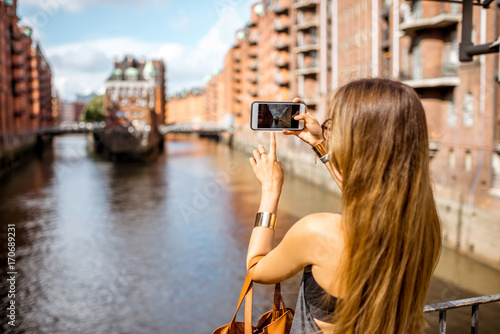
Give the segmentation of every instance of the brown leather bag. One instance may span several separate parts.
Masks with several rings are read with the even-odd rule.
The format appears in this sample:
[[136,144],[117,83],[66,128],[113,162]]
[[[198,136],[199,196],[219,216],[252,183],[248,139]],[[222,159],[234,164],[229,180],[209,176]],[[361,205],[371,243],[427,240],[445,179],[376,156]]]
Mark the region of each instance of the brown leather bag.
[[[252,309],[253,283],[251,274],[251,270],[262,257],[258,257],[252,261],[246,276],[235,313],[230,323],[216,329],[212,334],[289,334],[293,320],[294,310],[286,307],[282,296],[279,282],[275,285],[275,289],[273,306],[273,310],[267,312],[261,316],[256,326],[252,326]],[[237,322],[235,319],[242,302],[245,298],[245,322]]]

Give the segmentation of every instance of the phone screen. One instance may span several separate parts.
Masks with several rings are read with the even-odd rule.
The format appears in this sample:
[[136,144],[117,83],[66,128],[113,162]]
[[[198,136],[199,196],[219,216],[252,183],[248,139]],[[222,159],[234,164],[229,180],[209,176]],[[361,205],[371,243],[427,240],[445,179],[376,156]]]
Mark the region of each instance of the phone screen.
[[293,117],[298,114],[305,111],[305,105],[301,103],[283,103],[261,102],[254,102],[252,105],[252,129],[257,130],[277,130],[288,129],[299,130],[303,129],[303,121],[295,120]]

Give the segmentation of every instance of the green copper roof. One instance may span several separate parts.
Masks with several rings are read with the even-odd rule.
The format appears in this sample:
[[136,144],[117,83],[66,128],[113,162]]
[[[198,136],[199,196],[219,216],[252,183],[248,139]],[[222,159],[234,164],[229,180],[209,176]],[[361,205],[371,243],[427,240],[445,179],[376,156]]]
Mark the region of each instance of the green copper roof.
[[130,67],[125,70],[125,75],[126,79],[138,79],[139,75],[139,73],[138,69],[134,68],[135,67]]
[[144,77],[148,79],[152,77],[156,76],[156,70],[152,61],[151,60],[147,60],[145,65],[144,68],[143,73]]
[[114,71],[114,76],[116,77],[120,77],[122,76],[123,72],[120,68],[116,68]]
[[30,35],[31,37],[32,29],[27,27],[26,27],[23,32],[25,35],[29,37]]
[[262,16],[264,13],[264,7],[262,3],[259,3],[254,6],[254,11],[258,16]]

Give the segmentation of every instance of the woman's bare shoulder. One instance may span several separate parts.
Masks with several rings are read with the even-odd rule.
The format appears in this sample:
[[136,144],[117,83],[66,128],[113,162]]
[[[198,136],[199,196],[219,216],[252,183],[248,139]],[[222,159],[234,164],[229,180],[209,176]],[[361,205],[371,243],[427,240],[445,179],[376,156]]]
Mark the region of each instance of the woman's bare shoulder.
[[302,241],[299,247],[308,254],[309,263],[317,265],[329,259],[341,249],[343,242],[342,232],[341,215],[337,213],[313,213],[304,217],[293,226],[294,234],[299,235]]
[[322,234],[330,232],[338,232],[338,230],[341,226],[341,214],[337,213],[319,212],[321,213],[313,213],[306,216],[299,220],[296,225],[305,232],[316,234]]

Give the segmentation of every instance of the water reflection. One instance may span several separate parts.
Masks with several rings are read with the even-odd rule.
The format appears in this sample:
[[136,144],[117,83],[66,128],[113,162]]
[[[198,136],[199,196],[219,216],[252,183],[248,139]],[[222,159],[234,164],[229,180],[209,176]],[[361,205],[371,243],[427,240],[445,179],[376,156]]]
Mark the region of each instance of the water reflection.
[[[16,298],[18,321],[15,330],[7,326],[4,318],[0,318],[3,333],[210,333],[213,329],[230,321],[244,275],[245,254],[253,220],[258,204],[260,191],[245,155],[210,141],[195,140],[190,137],[170,138],[164,155],[152,164],[114,164],[86,155],[86,139],[82,136],[68,136],[55,139],[54,146],[42,159],[33,161],[0,182],[0,207],[2,248],[7,224],[16,223],[18,287]],[[301,216],[314,211],[340,211],[339,199],[288,174],[279,211],[278,239]],[[464,298],[478,294],[457,287],[435,277],[428,300]],[[257,286],[255,300],[255,314],[263,313],[270,306],[271,287]],[[285,298],[292,307],[295,302],[300,277],[295,277],[284,284]],[[490,313],[481,311],[481,326],[484,331],[499,327],[494,307]],[[1,310],[6,308],[6,281],[2,270],[1,284]],[[6,251],[1,250],[0,259],[4,269]],[[468,319],[470,310],[466,310],[458,319]]]

